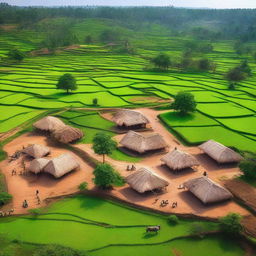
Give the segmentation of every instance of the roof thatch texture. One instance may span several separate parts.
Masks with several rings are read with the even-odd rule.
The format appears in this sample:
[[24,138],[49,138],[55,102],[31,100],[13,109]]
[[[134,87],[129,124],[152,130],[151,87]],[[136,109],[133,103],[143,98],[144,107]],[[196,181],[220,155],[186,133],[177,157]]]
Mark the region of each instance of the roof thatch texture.
[[25,148],[23,151],[25,153],[32,157],[36,158],[40,158],[45,156],[50,153],[50,149],[47,147],[42,145],[36,144],[32,144],[34,145],[31,145]]
[[80,129],[76,128],[66,125],[54,131],[53,134],[54,138],[59,141],[63,143],[69,143],[77,140],[83,137],[84,134],[83,133]]
[[127,127],[139,125],[144,125],[149,123],[149,121],[144,115],[139,112],[131,110],[119,110],[119,111],[115,113],[113,117],[113,121],[119,126],[125,126]]
[[166,147],[167,147],[167,145],[162,136],[156,133],[144,135],[133,131],[129,131],[122,139],[120,142],[120,144],[127,148],[140,153],[143,153],[147,151],[162,149]]
[[33,126],[38,129],[46,131],[50,131],[51,132],[64,126],[65,124],[58,118],[51,116],[47,116],[43,118],[34,123]]
[[209,140],[198,147],[201,149],[212,158],[218,162],[219,163],[227,163],[238,162],[242,160],[242,157],[238,153],[231,149],[213,140]]
[[36,174],[41,173],[39,172],[43,171],[44,167],[48,164],[50,160],[43,158],[37,158],[39,159],[34,159],[34,160],[30,162],[29,171],[30,171]]
[[190,168],[194,166],[198,166],[199,164],[196,158],[193,156],[185,152],[178,150],[175,149],[167,154],[162,158],[161,159],[167,166],[173,170],[180,170],[186,168]]
[[49,161],[49,163],[45,166],[44,171],[49,173],[53,175],[55,178],[59,178],[75,169],[79,167],[79,163],[77,161],[71,154],[67,153],[61,155],[60,156]]
[[184,183],[184,186],[189,189],[190,193],[191,192],[199,199],[205,204],[218,202],[232,198],[232,194],[226,189],[208,178],[204,176],[204,177],[195,178],[188,181]]
[[169,185],[169,182],[167,181],[157,174],[145,168],[140,168],[139,170],[131,174],[127,177],[126,176],[126,181],[132,188],[140,193],[143,193],[147,191],[151,191],[155,189],[160,189],[165,187]]

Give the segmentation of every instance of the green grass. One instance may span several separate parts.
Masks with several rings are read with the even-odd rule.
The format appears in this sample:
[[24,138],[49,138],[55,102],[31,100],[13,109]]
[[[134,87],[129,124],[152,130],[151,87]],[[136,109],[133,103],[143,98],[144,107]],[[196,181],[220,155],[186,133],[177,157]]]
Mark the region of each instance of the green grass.
[[[215,230],[219,227],[216,223],[187,220],[180,220],[178,224],[174,226],[169,225],[165,216],[153,214],[125,207],[121,205],[102,199],[89,196],[75,196],[75,197],[59,201],[43,211],[47,215],[41,215],[37,217],[30,216],[18,217],[9,217],[0,220],[1,232],[8,240],[17,239],[26,242],[41,244],[54,243],[82,250],[92,250],[113,244],[113,246],[93,252],[87,254],[92,255],[121,255],[128,255],[127,252],[132,252],[137,249],[140,255],[153,255],[158,250],[166,255],[170,252],[171,248],[177,248],[187,254],[190,247],[193,252],[196,251],[195,243],[197,244],[201,254],[208,252],[210,247],[213,256],[222,255],[232,256],[241,255],[242,250],[226,237],[211,237],[200,240],[187,239],[168,242],[168,240],[181,236],[188,235],[190,228],[193,223],[201,223],[206,230]],[[161,231],[156,235],[146,235],[145,228],[149,225],[161,225]],[[100,225],[100,223],[107,223],[114,226],[108,228]],[[134,244],[144,246],[130,246]],[[114,246],[119,244],[123,246]],[[158,243],[160,245],[152,245]]]

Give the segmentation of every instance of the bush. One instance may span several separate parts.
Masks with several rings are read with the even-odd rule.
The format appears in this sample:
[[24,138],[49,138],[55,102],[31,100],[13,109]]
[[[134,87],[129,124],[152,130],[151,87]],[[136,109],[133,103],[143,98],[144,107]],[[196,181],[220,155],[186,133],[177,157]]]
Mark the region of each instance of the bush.
[[13,60],[21,61],[23,60],[25,56],[22,52],[17,49],[12,49],[14,50],[10,50],[8,54],[8,57]]
[[247,153],[246,155],[245,153],[244,159],[239,163],[239,167],[242,172],[243,172],[244,176],[249,178],[256,179],[256,154],[254,153]]
[[220,226],[222,231],[231,235],[238,235],[242,230],[241,219],[242,221],[242,216],[238,214],[234,213],[229,213],[228,215],[219,219],[220,223]]
[[87,189],[88,187],[88,183],[86,182],[82,182],[78,187],[80,191],[88,190]]
[[6,204],[11,201],[12,197],[12,195],[11,195],[6,192],[0,192],[0,206],[4,205],[5,204]]
[[79,251],[75,250],[71,248],[65,247],[58,245],[54,245],[54,244],[52,245],[47,245],[38,247],[33,254],[33,256],[85,256],[85,254]]
[[163,53],[160,53],[160,54],[153,58],[151,61],[155,66],[161,69],[165,69],[167,70],[171,64],[171,62],[170,58],[167,54]]
[[179,220],[177,216],[175,215],[171,215],[167,217],[169,218],[167,220],[170,225],[174,225],[178,224]]
[[100,187],[101,188],[105,189],[112,188],[113,185],[118,186],[120,186],[124,184],[124,180],[123,179],[117,171],[115,171],[111,165],[104,163],[102,164],[98,164],[93,173],[95,177],[93,180],[95,185]]
[[94,98],[92,104],[93,102],[93,105],[97,106],[98,104],[98,99],[96,98]]

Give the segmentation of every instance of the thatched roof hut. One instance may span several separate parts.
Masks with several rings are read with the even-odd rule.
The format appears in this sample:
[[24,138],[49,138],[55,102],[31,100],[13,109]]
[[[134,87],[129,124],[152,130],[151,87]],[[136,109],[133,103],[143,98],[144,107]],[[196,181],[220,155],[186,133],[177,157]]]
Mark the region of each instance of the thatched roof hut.
[[51,132],[64,126],[66,125],[58,118],[51,116],[47,116],[43,118],[34,123],[33,126],[38,129],[45,131],[49,131]]
[[120,110],[115,113],[113,117],[113,121],[119,126],[131,127],[134,126],[144,126],[149,123],[149,121],[144,115],[139,112],[131,110],[129,110],[123,109],[125,110]]
[[170,152],[160,159],[169,167],[169,168],[176,171],[177,170],[179,170],[187,168],[191,168],[194,166],[198,166],[199,164],[199,163],[195,157],[185,152],[176,149],[171,152]]
[[242,156],[238,154],[238,153],[231,149],[213,140],[209,140],[198,147],[201,149],[208,155],[219,163],[227,163],[238,162],[242,160]]
[[23,150],[24,153],[32,157],[37,158],[41,158],[49,154],[50,153],[50,149],[48,147],[41,145],[37,144],[33,144],[31,145],[30,145]]
[[226,200],[231,198],[233,196],[232,195],[228,190],[216,183],[210,179],[204,176],[204,177],[195,178],[188,181],[184,183],[184,186],[205,204],[218,202]]
[[34,160],[30,162],[29,171],[33,172],[33,173],[37,174],[43,171],[44,167],[48,164],[50,160],[43,158],[37,158],[39,159],[34,159]]
[[44,167],[44,171],[53,175],[55,178],[59,178],[75,169],[79,167],[79,163],[77,161],[71,154],[67,153],[61,155],[60,156],[49,161],[49,163]]
[[59,141],[63,143],[69,143],[77,140],[83,137],[84,134],[83,133],[80,129],[76,128],[66,125],[54,131],[53,134],[54,138]]
[[141,134],[133,131],[129,131],[122,139],[120,142],[120,144],[129,149],[140,153],[143,153],[147,151],[151,151],[156,150],[163,149],[167,147],[167,145],[162,136],[156,133],[146,134]]
[[161,189],[169,185],[169,182],[157,174],[145,168],[140,168],[139,170],[131,174],[127,177],[126,176],[126,181],[132,188],[140,193],[143,193],[147,191],[151,191],[157,189]]

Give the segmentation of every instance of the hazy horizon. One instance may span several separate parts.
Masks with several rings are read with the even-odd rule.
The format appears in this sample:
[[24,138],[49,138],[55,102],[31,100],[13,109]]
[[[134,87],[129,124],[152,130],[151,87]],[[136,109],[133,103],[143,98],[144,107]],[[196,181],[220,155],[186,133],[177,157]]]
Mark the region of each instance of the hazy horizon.
[[186,0],[152,0],[92,0],[4,0],[0,1],[1,2],[7,3],[11,5],[24,6],[170,6],[179,7],[202,8],[216,8],[220,9],[227,8],[256,8],[256,0],[243,0],[245,1],[237,0]]

